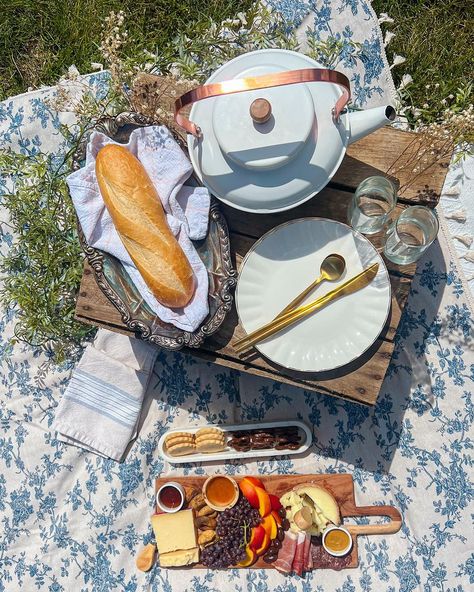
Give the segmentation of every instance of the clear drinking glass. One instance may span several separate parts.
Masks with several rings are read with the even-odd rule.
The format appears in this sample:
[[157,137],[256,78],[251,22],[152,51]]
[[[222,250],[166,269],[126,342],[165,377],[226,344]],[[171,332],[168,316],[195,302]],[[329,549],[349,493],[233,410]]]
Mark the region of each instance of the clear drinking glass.
[[349,224],[356,230],[364,234],[370,235],[379,232],[385,225],[389,221],[391,213],[395,207],[397,202],[396,190],[394,186],[387,178],[379,176],[373,176],[366,179],[359,184],[349,206],[348,216]]
[[432,209],[422,206],[414,206],[406,208],[388,230],[384,251],[385,256],[393,262],[397,264],[404,265],[417,261],[435,239],[437,235],[439,227],[438,219],[436,213]]

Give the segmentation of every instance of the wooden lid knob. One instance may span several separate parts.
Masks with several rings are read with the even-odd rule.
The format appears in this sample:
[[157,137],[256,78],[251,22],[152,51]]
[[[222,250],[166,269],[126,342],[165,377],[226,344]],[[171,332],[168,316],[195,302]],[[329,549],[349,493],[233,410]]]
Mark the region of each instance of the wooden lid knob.
[[259,98],[254,100],[250,106],[250,114],[254,122],[260,124],[264,123],[270,119],[272,112],[271,105],[269,101],[263,98]]

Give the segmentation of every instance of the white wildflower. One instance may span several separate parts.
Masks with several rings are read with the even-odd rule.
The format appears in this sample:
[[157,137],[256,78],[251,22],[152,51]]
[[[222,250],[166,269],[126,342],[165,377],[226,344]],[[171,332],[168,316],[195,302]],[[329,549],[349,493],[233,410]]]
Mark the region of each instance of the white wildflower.
[[398,91],[401,91],[413,83],[413,79],[411,75],[409,74],[404,74],[402,78],[401,82],[398,88]]
[[394,23],[394,19],[390,17],[389,17],[387,13],[382,13],[379,15],[378,22],[379,24],[386,23],[390,23],[390,24]]
[[169,68],[170,73],[173,77],[177,78],[179,77],[181,73],[180,69],[178,65],[174,63],[175,64],[171,64]]
[[80,74],[76,66],[74,64],[70,66],[69,65],[67,75],[70,80],[76,80],[80,75]]
[[387,47],[394,37],[396,36],[395,33],[391,32],[392,31],[388,31],[385,33],[384,42],[384,47]]
[[396,54],[395,53],[393,62],[389,69],[391,69],[399,65],[403,64],[406,60],[406,58],[400,55]]
[[237,18],[239,18],[242,24],[242,25],[246,25],[247,23],[246,17],[244,13],[243,12],[239,12],[238,14],[237,12]]

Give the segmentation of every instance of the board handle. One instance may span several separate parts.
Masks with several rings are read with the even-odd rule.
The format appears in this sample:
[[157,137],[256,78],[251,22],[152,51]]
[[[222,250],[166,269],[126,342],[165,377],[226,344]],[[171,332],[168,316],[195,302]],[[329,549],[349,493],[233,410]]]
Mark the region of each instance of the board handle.
[[350,525],[345,526],[352,535],[377,534],[394,534],[400,530],[402,523],[402,518],[400,512],[394,506],[362,506],[360,507],[355,507],[350,510],[345,512],[345,516],[385,516],[390,518],[390,522],[379,524],[372,524]]

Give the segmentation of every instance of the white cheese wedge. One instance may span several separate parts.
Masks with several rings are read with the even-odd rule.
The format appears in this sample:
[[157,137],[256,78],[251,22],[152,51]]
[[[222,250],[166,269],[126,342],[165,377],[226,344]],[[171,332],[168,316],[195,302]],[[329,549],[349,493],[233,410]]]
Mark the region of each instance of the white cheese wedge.
[[151,521],[155,536],[160,558],[163,554],[175,551],[180,551],[197,548],[196,530],[194,523],[193,513],[192,508],[174,513],[168,513],[156,514],[151,517]]
[[337,503],[333,496],[326,490],[318,486],[310,484],[304,484],[294,488],[294,491],[300,495],[307,495],[313,502],[318,514],[323,517],[326,521],[339,525],[341,522],[340,511]]
[[159,559],[159,563],[160,567],[176,567],[190,565],[199,562],[199,550],[197,547],[190,549],[182,550],[178,550],[166,553],[160,554]]

